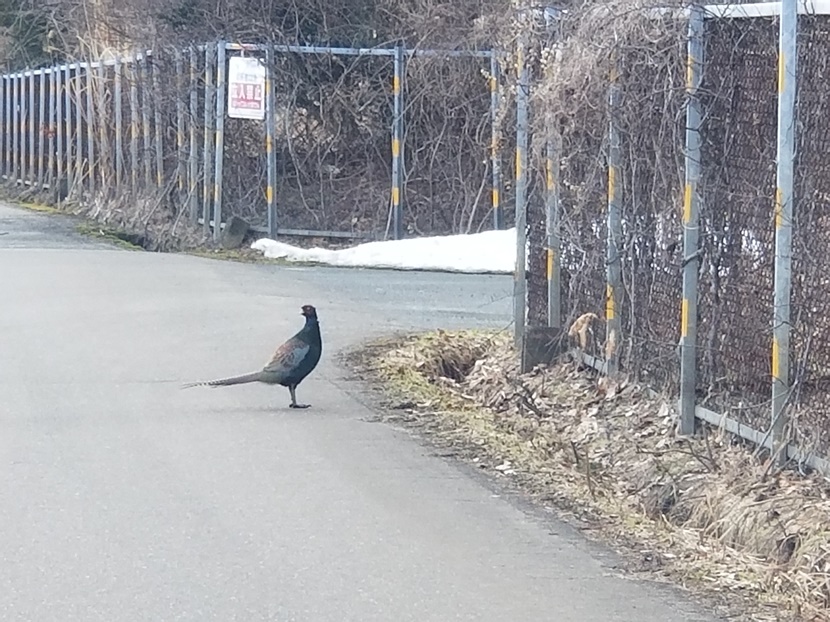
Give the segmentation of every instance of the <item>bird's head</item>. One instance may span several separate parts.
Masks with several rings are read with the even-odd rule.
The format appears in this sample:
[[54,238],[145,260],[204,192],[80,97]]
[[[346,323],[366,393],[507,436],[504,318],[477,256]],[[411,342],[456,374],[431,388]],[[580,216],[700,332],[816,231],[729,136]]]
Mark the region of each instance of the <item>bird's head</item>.
[[317,319],[317,315],[315,307],[311,305],[303,305],[301,308],[301,315],[309,319]]

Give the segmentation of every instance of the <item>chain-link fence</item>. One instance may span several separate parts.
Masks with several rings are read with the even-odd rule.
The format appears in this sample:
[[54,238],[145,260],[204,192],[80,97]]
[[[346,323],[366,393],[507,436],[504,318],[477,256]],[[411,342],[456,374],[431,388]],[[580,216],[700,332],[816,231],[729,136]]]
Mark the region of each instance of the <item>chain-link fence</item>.
[[[491,191],[501,185],[499,159],[490,153],[497,107],[491,96],[490,51],[439,51],[398,48],[331,48],[307,46],[244,45],[219,42],[184,50],[161,49],[131,57],[66,65],[2,76],[0,104],[9,121],[0,135],[3,172],[8,179],[35,186],[63,187],[71,201],[160,191],[177,218],[199,219],[208,230],[214,221],[238,215],[264,232],[361,238],[472,232],[505,224],[502,194]],[[260,106],[269,108],[257,118],[236,118],[228,112],[232,56],[254,57],[264,68],[269,88],[256,91]],[[41,125],[50,138],[41,144],[38,135]]]
[[[536,34],[527,51],[535,70],[531,88],[533,147],[530,163],[539,177],[545,169],[545,144],[557,143],[559,247],[548,251],[560,261],[562,300],[562,324],[566,329],[578,317],[594,312],[596,339],[588,345],[589,353],[604,358],[613,351],[622,370],[674,395],[680,394],[682,342],[689,330],[688,299],[693,297],[695,378],[691,402],[695,411],[725,413],[731,421],[760,431],[749,436],[770,442],[773,379],[779,377],[779,337],[773,338],[773,304],[776,267],[776,236],[783,225],[776,209],[776,166],[779,95],[779,5],[710,7],[700,14],[703,58],[690,58],[690,23],[696,11],[616,2],[572,15],[558,13],[556,36],[538,20],[524,26]],[[830,454],[830,427],[824,415],[830,382],[830,361],[822,337],[825,331],[824,290],[830,286],[824,250],[830,189],[825,181],[830,139],[826,94],[821,79],[830,40],[830,15],[799,16],[792,284],[788,391],[786,395],[787,431],[779,438]],[[547,251],[541,197],[530,188],[527,195],[529,253],[526,322],[531,326],[547,324],[548,268],[536,259]],[[688,142],[687,109],[693,100],[703,116],[695,133],[700,149]],[[684,292],[684,272],[694,271],[697,289]],[[614,296],[614,262],[618,262],[621,292]],[[620,335],[605,334],[615,318],[620,322]],[[694,227],[699,242],[693,247],[684,233]],[[691,153],[700,178],[689,179]],[[779,279],[788,277],[784,262],[778,262]],[[612,148],[615,132],[619,143],[618,157]],[[783,245],[778,258],[791,254]]]

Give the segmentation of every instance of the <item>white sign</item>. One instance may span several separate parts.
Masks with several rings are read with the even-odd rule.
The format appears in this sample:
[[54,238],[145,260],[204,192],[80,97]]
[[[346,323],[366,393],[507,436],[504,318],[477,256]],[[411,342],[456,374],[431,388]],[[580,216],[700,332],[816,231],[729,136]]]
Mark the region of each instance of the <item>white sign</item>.
[[228,117],[259,120],[264,119],[265,111],[265,68],[257,58],[233,56],[229,58],[228,87]]

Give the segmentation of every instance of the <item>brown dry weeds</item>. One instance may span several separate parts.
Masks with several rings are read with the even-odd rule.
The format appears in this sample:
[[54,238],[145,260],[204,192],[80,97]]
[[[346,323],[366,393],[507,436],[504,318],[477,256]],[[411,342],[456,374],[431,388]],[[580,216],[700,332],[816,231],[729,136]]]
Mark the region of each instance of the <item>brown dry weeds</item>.
[[520,376],[509,336],[503,333],[440,331],[376,344],[364,361],[398,400],[398,418],[417,425],[431,437],[464,449],[465,456],[519,482],[523,489],[541,499],[553,501],[601,525],[606,539],[633,543],[660,556],[660,572],[683,585],[696,586],[759,605],[751,619],[781,620],[785,619],[830,620],[830,484],[822,477],[777,470],[725,432],[707,427],[694,439],[677,437],[675,408],[646,388],[625,380],[609,383],[567,361]]

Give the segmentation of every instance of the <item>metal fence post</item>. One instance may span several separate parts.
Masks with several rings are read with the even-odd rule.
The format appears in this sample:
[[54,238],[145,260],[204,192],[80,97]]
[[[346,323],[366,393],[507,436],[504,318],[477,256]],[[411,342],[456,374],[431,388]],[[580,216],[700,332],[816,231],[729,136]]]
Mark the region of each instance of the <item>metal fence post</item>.
[[[547,256],[546,269],[548,292],[548,327],[561,328],[561,274],[560,209],[560,139],[558,130],[555,125],[555,119],[548,118],[546,123],[548,135],[545,148],[545,193]],[[558,54],[560,11],[554,8],[548,8],[545,12],[549,42],[553,47],[554,55]],[[553,66],[556,71],[555,56]]]
[[197,71],[197,56],[195,46],[190,48],[189,58],[190,62],[190,100],[189,137],[190,141],[188,159],[189,190],[188,199],[190,221],[195,224],[198,218],[198,205],[197,186],[198,164],[197,126],[198,108]]
[[699,98],[704,48],[704,14],[701,5],[691,5],[689,17],[687,39],[685,170],[685,184],[683,204],[683,289],[681,305],[681,362],[680,367],[679,434],[690,435],[695,432],[695,413],[698,276],[700,261],[698,252],[700,200],[698,187],[701,167],[701,138],[700,134],[702,118]]
[[213,159],[212,155],[214,126],[215,119],[213,73],[216,48],[210,45],[205,45],[205,84],[204,107],[204,132],[203,155],[203,201],[202,205],[203,219],[203,229],[205,234],[210,234],[211,198],[211,186]]
[[107,67],[105,63],[101,62],[99,66],[97,85],[98,92],[97,103],[97,117],[99,146],[98,150],[99,156],[98,168],[100,172],[101,191],[105,193],[108,191],[108,183],[110,176],[112,164],[108,128],[108,122],[111,117],[108,113],[106,96],[107,92]]
[[87,166],[88,182],[88,188],[90,196],[94,195],[95,189],[96,164],[95,157],[95,130],[96,118],[94,106],[93,89],[93,69],[90,63],[86,63],[85,66],[86,102],[86,120],[87,154],[88,162]]
[[81,101],[82,92],[81,89],[81,63],[75,64],[75,74],[72,81],[74,102],[74,136],[75,140],[74,159],[74,177],[75,181],[73,186],[80,197],[83,193],[83,183],[84,179],[83,170],[84,160],[85,162],[83,147],[83,109]]
[[275,124],[275,100],[273,70],[275,58],[273,45],[269,44],[266,49],[266,103],[265,107],[266,121],[266,145],[267,167],[267,186],[266,191],[268,226],[269,235],[272,240],[277,238],[277,217],[275,197],[276,171],[276,158],[274,143],[276,131]]
[[[55,181],[56,185],[56,189],[63,183],[64,161],[65,125],[63,106],[64,100],[62,91],[64,87],[63,82],[63,71],[57,67],[54,73],[55,89],[54,95],[55,99],[55,121],[56,143],[56,177]],[[55,195],[60,196],[59,190]]]
[[148,190],[152,182],[151,144],[150,129],[150,88],[148,76],[147,58],[147,54],[142,54],[140,58],[139,71],[140,69],[142,127],[143,147],[144,183]]
[[11,100],[12,114],[12,176],[11,180],[15,185],[18,181],[20,168],[19,163],[19,146],[20,128],[19,121],[20,109],[19,102],[20,98],[19,73],[12,75],[12,96]]
[[[0,133],[0,174],[7,175],[9,163],[8,156],[9,127],[8,122],[5,122]],[[6,74],[0,77],[0,104],[2,104],[2,111],[0,111],[0,118],[5,120],[8,109],[8,101],[7,97],[8,89],[8,82]]]
[[619,101],[620,97],[618,68],[616,54],[613,55],[609,83],[609,130],[608,169],[608,192],[606,286],[606,373],[610,375],[615,374],[620,366],[618,353],[621,340],[621,323],[618,314],[622,286],[621,279],[621,258],[619,249],[621,240],[621,190],[619,177],[621,160],[620,147],[620,134],[618,123]]
[[84,156],[83,147],[83,134],[82,130],[83,110],[81,102],[81,63],[76,63],[74,81],[75,113],[75,187],[80,197],[83,193],[83,182],[84,178],[83,171]]
[[133,192],[137,192],[138,186],[138,176],[139,162],[138,153],[139,113],[138,90],[138,59],[135,57],[131,59],[129,100],[130,110],[130,160],[131,166],[130,175],[131,185]]
[[30,113],[27,100],[28,82],[26,73],[20,73],[20,98],[19,100],[20,110],[20,182],[23,186],[28,175],[28,166],[27,131],[29,123],[29,115]]
[[403,239],[403,217],[402,198],[403,164],[402,146],[404,125],[403,110],[403,97],[402,84],[404,68],[404,47],[400,44],[395,48],[393,74],[393,111],[394,115],[392,137],[392,205],[393,233],[394,239]]
[[216,134],[214,177],[214,225],[213,234],[214,240],[219,240],[221,235],[222,213],[222,194],[224,143],[225,94],[226,56],[226,42],[222,40],[217,43],[217,73],[216,96]]
[[153,137],[156,175],[156,185],[161,189],[164,184],[164,172],[163,153],[164,149],[161,116],[161,104],[160,106],[161,93],[159,77],[159,65],[157,62],[157,56],[154,54],[151,59],[152,85],[152,96],[154,139]]
[[39,190],[43,188],[45,167],[45,149],[47,125],[46,110],[46,69],[42,69],[39,75],[38,106],[38,120],[37,129],[38,141],[37,152],[38,156],[37,173],[37,185]]
[[66,123],[66,136],[65,140],[66,154],[66,163],[67,193],[73,184],[74,170],[73,145],[74,141],[74,133],[72,117],[72,100],[71,89],[72,85],[71,74],[71,67],[69,63],[65,66],[64,95],[64,111]]
[[122,187],[124,166],[123,147],[123,129],[122,74],[122,65],[120,57],[116,57],[114,64],[114,90],[113,97],[114,101],[115,117],[115,182],[116,188],[120,191]]
[[32,185],[36,184],[36,151],[37,135],[39,128],[35,121],[36,113],[35,75],[33,71],[28,74],[28,113],[27,124],[29,144],[29,158],[27,178]]
[[775,206],[775,252],[772,363],[772,436],[774,452],[778,452],[775,461],[782,465],[787,459],[787,440],[784,434],[786,419],[786,410],[789,394],[789,355],[790,311],[793,203],[795,99],[797,87],[797,0],[782,0],[779,28],[778,89],[778,117],[776,191]]
[[180,50],[176,50],[175,55],[176,87],[176,145],[177,149],[176,170],[177,188],[180,202],[184,196],[185,180],[185,155],[184,142],[185,138],[184,103],[184,72],[183,57]]
[[58,73],[54,67],[49,70],[48,87],[48,96],[47,121],[49,133],[48,134],[48,150],[47,165],[45,182],[52,192],[55,188],[55,161],[56,141],[58,138],[58,123],[55,111],[56,107],[57,79]]
[[497,52],[493,50],[490,57],[490,92],[491,96],[490,107],[491,139],[491,148],[490,153],[492,182],[491,197],[493,213],[493,226],[496,231],[504,228],[504,217],[501,202],[502,191],[501,155],[500,151],[501,141],[501,131],[498,120],[498,115],[500,104],[500,96],[499,92],[500,82],[500,70]]
[[516,262],[514,275],[513,306],[514,328],[514,338],[517,348],[522,346],[525,331],[527,303],[526,297],[527,289],[526,259],[527,245],[527,156],[529,141],[528,112],[529,100],[529,74],[526,61],[527,43],[525,36],[521,36],[517,44],[516,62],[517,80],[516,105],[517,115],[516,127],[515,214],[516,240]]

